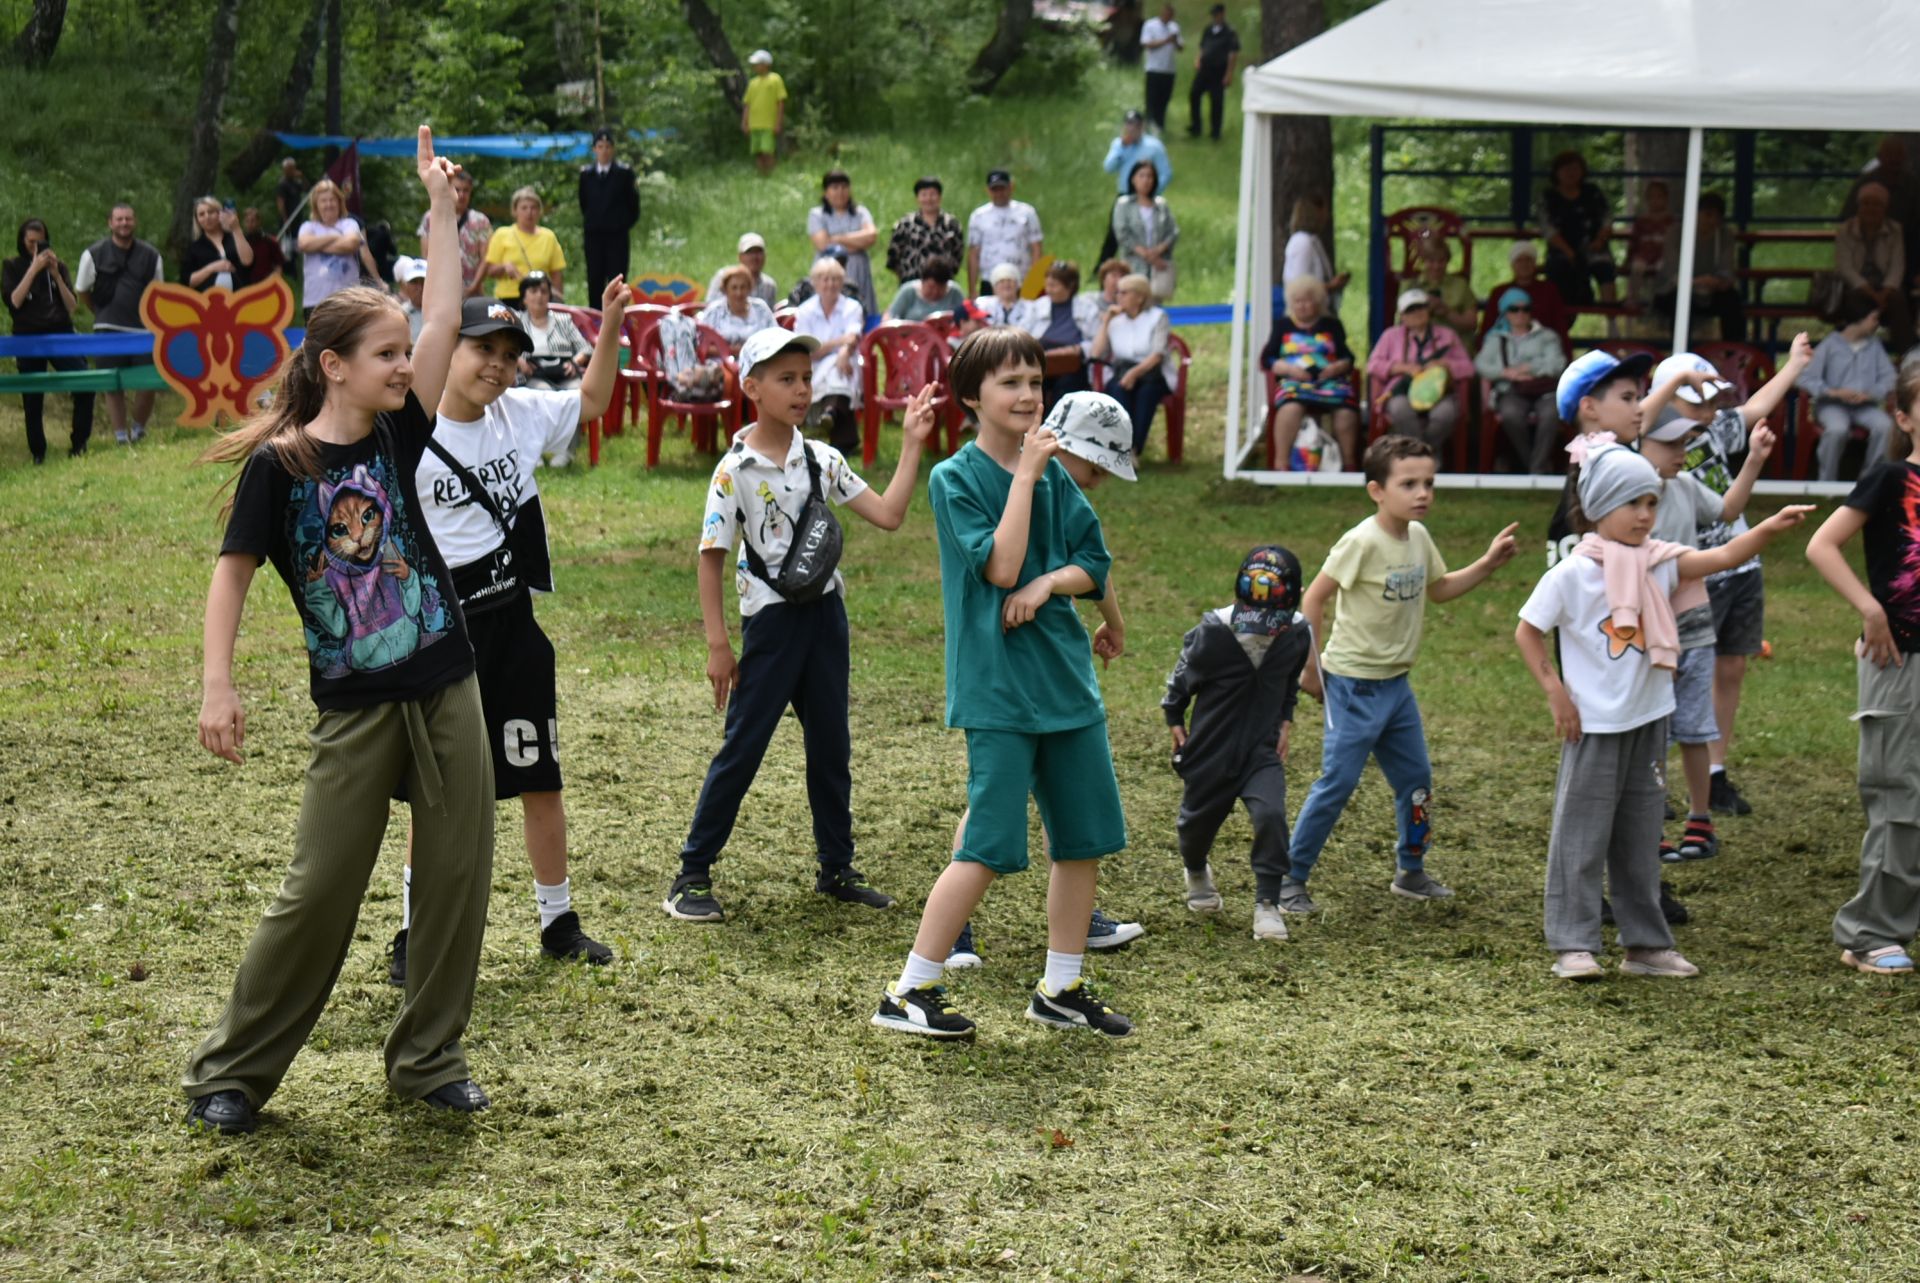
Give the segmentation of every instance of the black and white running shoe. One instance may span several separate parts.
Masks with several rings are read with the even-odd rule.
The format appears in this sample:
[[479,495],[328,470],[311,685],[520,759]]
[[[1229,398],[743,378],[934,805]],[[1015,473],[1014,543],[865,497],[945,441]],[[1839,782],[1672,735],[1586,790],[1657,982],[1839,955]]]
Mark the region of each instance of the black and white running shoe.
[[1092,995],[1081,979],[1076,979],[1056,995],[1047,994],[1044,982],[1037,985],[1026,1013],[1027,1018],[1041,1024],[1064,1029],[1090,1029],[1109,1036],[1122,1037],[1130,1034],[1134,1027],[1128,1017],[1112,1010]]
[[948,1004],[946,990],[936,982],[930,981],[902,994],[897,990],[897,982],[889,982],[870,1023],[880,1029],[942,1039],[965,1039],[973,1037],[976,1026]]

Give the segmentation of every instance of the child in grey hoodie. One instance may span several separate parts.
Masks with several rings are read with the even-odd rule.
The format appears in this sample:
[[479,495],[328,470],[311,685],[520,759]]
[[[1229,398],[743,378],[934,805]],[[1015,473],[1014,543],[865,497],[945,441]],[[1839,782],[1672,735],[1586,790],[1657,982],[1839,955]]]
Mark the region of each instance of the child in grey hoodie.
[[[1215,912],[1223,906],[1207,861],[1215,836],[1237,800],[1245,802],[1255,831],[1251,859],[1256,885],[1254,938],[1284,942],[1288,932],[1278,906],[1281,881],[1289,869],[1284,765],[1301,672],[1313,652],[1310,631],[1301,613],[1302,571],[1297,557],[1283,546],[1269,545],[1252,549],[1237,572],[1235,603],[1210,612],[1186,636],[1162,703],[1172,735],[1174,768],[1186,784],[1177,822],[1179,848],[1186,867],[1187,905],[1194,912]],[[1188,704],[1193,706],[1191,730],[1187,724]]]

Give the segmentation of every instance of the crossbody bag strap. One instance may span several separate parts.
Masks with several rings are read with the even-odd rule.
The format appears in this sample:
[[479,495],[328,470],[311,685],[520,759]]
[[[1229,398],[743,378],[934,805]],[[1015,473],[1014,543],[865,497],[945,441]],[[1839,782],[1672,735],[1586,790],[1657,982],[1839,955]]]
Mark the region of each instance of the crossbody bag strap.
[[[774,582],[774,575],[746,532],[744,508],[736,504],[736,521],[740,526],[744,552],[749,571],[771,587]],[[803,438],[802,445],[803,454],[808,465],[810,486],[810,499],[822,499],[821,474],[815,454]],[[772,506],[785,518],[788,514],[773,501]],[[787,517],[790,528],[797,532],[797,522]]]
[[510,538],[512,534],[512,527],[505,519],[497,503],[475,474],[434,437],[429,437],[427,444],[429,450],[445,463],[451,472],[460,479],[474,499],[490,515],[503,536]]

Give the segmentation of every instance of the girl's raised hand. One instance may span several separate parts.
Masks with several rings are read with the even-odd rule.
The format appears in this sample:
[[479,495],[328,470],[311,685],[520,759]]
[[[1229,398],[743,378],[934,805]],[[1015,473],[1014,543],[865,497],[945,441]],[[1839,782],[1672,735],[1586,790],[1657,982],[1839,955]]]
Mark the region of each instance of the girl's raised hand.
[[449,160],[435,155],[431,127],[423,124],[419,127],[416,158],[417,170],[420,180],[433,200],[443,196],[452,199],[452,178],[460,171],[460,167]]

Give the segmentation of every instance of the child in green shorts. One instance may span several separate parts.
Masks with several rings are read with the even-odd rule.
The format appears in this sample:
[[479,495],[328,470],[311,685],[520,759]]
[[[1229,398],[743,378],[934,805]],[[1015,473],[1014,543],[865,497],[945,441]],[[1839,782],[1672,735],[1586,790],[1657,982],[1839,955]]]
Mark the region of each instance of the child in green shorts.
[[749,58],[752,74],[743,94],[741,128],[749,140],[749,150],[761,175],[771,173],[776,163],[779,138],[784,128],[785,106],[788,94],[782,78],[772,70],[772,55],[764,49],[755,51]]
[[1133,1024],[1090,994],[1081,975],[1100,857],[1125,848],[1126,832],[1088,636],[1067,595],[1100,599],[1112,564],[1095,513],[1056,456],[1061,443],[1041,422],[1044,352],[1031,334],[997,326],[969,336],[955,353],[949,375],[952,393],[976,417],[977,438],[934,469],[928,487],[939,539],[946,642],[947,723],[967,731],[969,805],[962,845],[934,887],[902,974],[885,989],[871,1023],[883,1029],[949,1039],[972,1037],[975,1025],[948,1005],[940,982],[952,944],[996,877],[1028,866],[1027,797],[1035,796],[1050,842],[1047,966],[1025,1013],[1039,1024],[1126,1036]]

